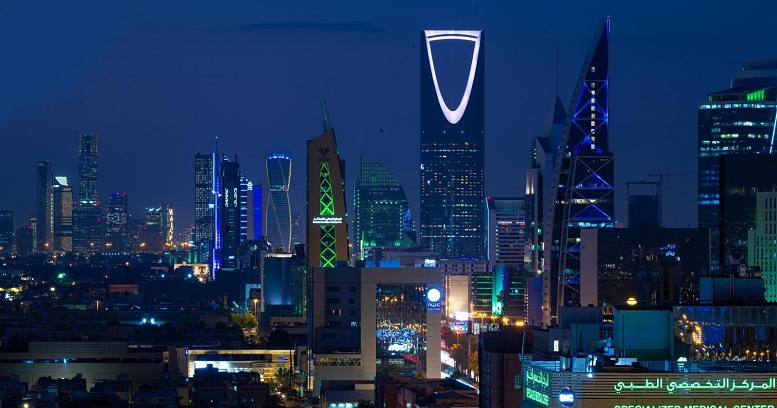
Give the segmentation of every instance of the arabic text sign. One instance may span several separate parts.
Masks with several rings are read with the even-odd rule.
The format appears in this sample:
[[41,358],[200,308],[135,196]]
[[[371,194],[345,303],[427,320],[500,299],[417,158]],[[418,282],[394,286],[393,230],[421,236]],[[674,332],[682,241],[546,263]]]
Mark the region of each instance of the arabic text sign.
[[636,383],[632,381],[628,382],[621,381],[614,384],[613,388],[618,395],[623,392],[653,390],[665,390],[668,394],[672,394],[685,391],[689,392],[696,391],[720,392],[724,393],[739,392],[754,392],[777,389],[777,379],[773,377],[759,381],[746,379],[728,378],[718,378],[714,380],[705,380],[693,381],[685,380],[677,381],[658,377],[654,379],[649,378],[641,382]]

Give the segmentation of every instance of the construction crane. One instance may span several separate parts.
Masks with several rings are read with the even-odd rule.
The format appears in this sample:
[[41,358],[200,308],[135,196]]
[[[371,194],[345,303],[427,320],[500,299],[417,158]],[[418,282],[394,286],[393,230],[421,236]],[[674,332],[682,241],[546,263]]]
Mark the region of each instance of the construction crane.
[[663,208],[664,186],[664,180],[666,176],[667,180],[669,176],[686,175],[696,175],[696,172],[684,172],[664,173],[660,170],[656,173],[651,173],[647,175],[650,177],[659,177],[658,188],[658,197],[659,207],[658,216],[659,226],[664,227],[663,218]]

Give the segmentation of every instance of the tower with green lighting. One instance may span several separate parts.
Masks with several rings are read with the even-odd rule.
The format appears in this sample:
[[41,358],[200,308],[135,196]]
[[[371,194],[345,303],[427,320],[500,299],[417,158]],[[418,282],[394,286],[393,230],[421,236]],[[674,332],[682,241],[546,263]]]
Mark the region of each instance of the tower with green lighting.
[[344,164],[340,160],[333,129],[327,128],[323,134],[307,142],[307,181],[308,197],[307,204],[308,220],[307,224],[308,266],[333,267],[346,265],[348,260],[348,241],[343,171]]

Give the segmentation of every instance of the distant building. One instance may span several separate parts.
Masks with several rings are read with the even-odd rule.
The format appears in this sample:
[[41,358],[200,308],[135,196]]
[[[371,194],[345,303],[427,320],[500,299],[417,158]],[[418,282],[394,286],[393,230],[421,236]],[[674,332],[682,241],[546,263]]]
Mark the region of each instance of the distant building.
[[13,210],[0,210],[0,254],[9,254],[14,252],[14,214]]
[[[748,258],[748,235],[749,231],[756,228],[757,216],[757,196],[762,192],[777,192],[777,154],[755,154],[739,153],[722,155],[718,158],[719,184],[719,195],[720,199],[718,210],[720,220],[718,227],[720,248],[713,247],[713,258],[717,254],[723,261],[720,270],[725,275],[732,274],[739,274],[737,268],[746,268],[746,265],[753,265]],[[729,259],[742,260],[741,265],[732,264]]]
[[[730,88],[708,94],[708,101],[698,104],[698,227],[711,229],[711,245],[713,249],[712,273],[717,274],[723,261],[724,252],[716,249],[727,245],[720,237],[720,207],[721,203],[720,190],[721,173],[719,157],[725,155],[754,154],[764,154],[775,153],[774,129],[777,122],[777,59],[764,61],[745,61],[742,70],[736,73]],[[747,233],[745,229],[738,235],[745,237]]]
[[661,227],[661,215],[662,207],[660,191],[661,187],[661,182],[649,182],[641,181],[639,182],[626,182],[627,211],[628,219],[627,226],[631,228]]
[[218,165],[220,161],[218,154],[195,154],[195,167],[194,171],[195,179],[195,201],[194,248],[202,254],[201,259],[208,259],[214,237],[214,224],[217,208],[216,203],[218,195],[215,189],[218,181]]
[[297,316],[302,317],[307,316],[307,268],[304,257],[290,254],[264,253],[262,257],[261,274],[261,311],[271,316]]
[[108,196],[106,208],[106,223],[105,246],[106,252],[124,252],[129,251],[129,233],[127,193],[115,193]]
[[[484,139],[485,115],[485,44],[483,31],[425,30],[421,32],[420,58],[421,62],[421,101],[420,148],[421,166],[420,245],[448,257],[486,258],[484,185],[485,145]],[[453,110],[443,96],[443,91],[449,88],[439,83],[438,71],[449,60],[456,45],[461,46],[462,42],[467,45],[472,45],[472,56],[466,58],[469,69],[463,97],[453,96]]]
[[15,253],[22,256],[32,254],[34,251],[33,239],[34,235],[34,227],[28,226],[21,226],[16,228],[15,241]]
[[748,263],[759,271],[764,283],[766,302],[777,302],[777,192],[758,192],[757,197],[756,222],[754,227],[748,231]]
[[274,251],[282,253],[291,253],[292,249],[292,218],[289,198],[292,164],[291,158],[284,154],[272,154],[266,158],[266,169],[269,189],[267,207],[265,239],[272,245]]
[[587,229],[582,231],[580,253],[581,272],[580,276],[581,300],[584,305],[614,305],[625,304],[627,299],[631,297],[645,303],[669,305],[680,303],[686,304],[697,300],[698,293],[691,290],[698,287],[699,277],[707,275],[710,261],[709,231],[702,228],[615,228],[611,229]]
[[159,206],[146,208],[146,214],[145,225],[141,240],[143,245],[143,250],[153,251],[168,250],[172,249],[174,245],[173,240],[174,233],[173,220],[173,209],[171,203],[160,203]]
[[293,212],[292,215],[292,242],[294,245],[301,244],[305,244],[304,238],[305,234],[303,232],[303,214],[300,212]]
[[99,160],[98,137],[92,134],[81,134],[79,138],[78,160],[79,164],[79,184],[78,199],[73,208],[73,250],[80,253],[97,252],[101,251],[103,242],[102,209],[99,199]]
[[68,181],[66,177],[54,177],[54,183],[52,187],[53,213],[53,249],[59,251],[64,251],[69,252],[73,250],[73,196],[72,187],[68,186]]
[[103,241],[101,204],[98,202],[76,202],[73,207],[73,250],[82,253],[92,253],[101,251]]
[[236,161],[230,161],[225,158],[221,165],[221,179],[222,191],[219,201],[217,205],[221,207],[223,215],[221,225],[221,229],[219,234],[221,245],[215,247],[221,251],[221,268],[227,270],[238,268],[238,251],[241,241],[241,176],[239,168],[239,163]]
[[307,252],[308,266],[333,267],[347,265],[349,257],[349,249],[347,229],[346,208],[343,171],[344,163],[340,158],[336,142],[334,130],[330,128],[319,136],[307,142],[307,198]]
[[524,198],[503,198],[487,197],[488,213],[488,236],[489,262],[493,278],[492,285],[492,313],[505,316],[512,320],[517,319],[524,321],[527,317],[526,303],[525,250],[526,227]]
[[362,157],[360,161],[360,170],[359,177],[354,186],[354,244],[353,248],[354,258],[361,260],[369,257],[370,248],[377,247],[381,248],[399,246],[409,247],[415,244],[415,227],[412,219],[406,194],[396,177],[383,167],[381,163],[367,161]]
[[39,161],[37,164],[37,170],[36,191],[37,195],[36,210],[36,216],[37,222],[35,240],[34,244],[37,252],[44,252],[53,250],[53,174],[51,162],[47,161]]
[[79,168],[79,189],[78,202],[94,203],[99,201],[99,180],[98,163],[99,155],[97,135],[89,134],[84,134],[79,136],[79,150],[78,154]]
[[480,374],[479,385],[480,408],[493,408],[515,406],[523,400],[521,381],[521,370],[522,364],[521,360],[523,333],[509,327],[505,327],[500,331],[486,332],[481,335],[478,344],[478,365]]

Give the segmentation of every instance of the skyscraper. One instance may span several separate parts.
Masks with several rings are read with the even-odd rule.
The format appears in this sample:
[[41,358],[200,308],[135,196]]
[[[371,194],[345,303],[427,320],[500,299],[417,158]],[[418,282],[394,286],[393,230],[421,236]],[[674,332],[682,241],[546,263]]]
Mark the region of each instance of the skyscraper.
[[14,225],[13,218],[15,213],[11,210],[0,210],[0,254],[6,254],[13,253],[14,239]]
[[275,252],[292,253],[291,240],[291,228],[292,222],[289,195],[291,172],[291,159],[288,155],[280,154],[272,154],[266,158],[266,168],[269,192],[267,207],[267,220],[265,238],[272,246]]
[[68,252],[73,250],[73,198],[72,187],[68,186],[68,181],[66,177],[54,177],[53,192],[53,249],[55,250]]
[[221,230],[217,235],[220,239],[221,245],[216,247],[221,253],[221,268],[227,270],[236,269],[238,266],[238,251],[241,241],[241,177],[238,160],[232,161],[225,158],[221,165],[221,181],[222,191],[219,202],[217,206],[221,208],[222,220],[220,224]]
[[36,212],[37,222],[35,238],[35,250],[39,252],[44,252],[53,249],[53,175],[51,162],[47,161],[38,161],[37,168],[36,193],[37,197]]
[[777,263],[774,256],[777,252],[777,192],[757,192],[756,227],[748,231],[748,263],[758,268],[764,281],[765,299],[769,302],[777,302]]
[[124,252],[129,250],[129,227],[128,218],[127,197],[127,193],[115,193],[108,196],[106,211],[106,228],[105,241],[106,251],[111,252]]
[[343,172],[344,163],[340,159],[333,128],[327,128],[323,134],[307,142],[307,238],[308,249],[307,254],[308,266],[317,266],[333,268],[339,265],[346,265],[349,259],[345,196]]
[[580,229],[614,227],[614,154],[609,150],[608,137],[608,99],[609,41],[610,27],[608,17],[600,25],[581,72],[572,99],[554,164],[553,182],[549,198],[544,230],[545,269],[543,273],[543,325],[548,326],[555,322],[559,306],[580,305],[580,264],[579,260],[580,242]]
[[147,208],[143,231],[141,238],[143,244],[143,250],[153,251],[168,250],[172,249],[174,244],[173,241],[174,234],[173,223],[173,209],[171,203],[161,203],[157,206]]
[[775,153],[775,127],[777,127],[777,59],[768,61],[745,61],[743,69],[735,74],[730,88],[708,94],[708,101],[698,104],[698,226],[711,230],[711,245],[713,252],[711,267],[713,275],[719,271],[726,245],[720,240],[720,171],[719,156],[734,154],[754,154]]
[[[421,159],[421,215],[420,238],[421,244],[448,257],[471,257],[486,258],[484,174],[484,31],[424,30],[421,34],[421,133],[420,137]],[[445,96],[447,90],[458,85],[445,83],[442,73],[448,71],[446,65],[462,46],[471,47],[472,54],[466,53],[466,64],[469,68],[462,96]],[[448,100],[453,101],[453,108],[448,104]]]
[[78,199],[73,208],[73,250],[79,252],[96,252],[102,250],[102,208],[99,200],[98,145],[97,135],[84,134],[79,137],[78,159],[79,163],[79,184]]
[[[201,253],[201,259],[209,259],[214,235],[214,223],[216,212],[216,198],[218,194],[215,188],[218,170],[217,169],[220,156],[217,153],[213,154],[195,154],[195,208],[194,243],[196,250]],[[213,167],[215,162],[216,168]]]
[[[530,167],[527,171],[525,197],[526,232],[525,251],[526,272],[527,278],[534,277],[529,281],[537,292],[541,292],[541,282],[535,286],[536,278],[541,277],[545,266],[543,235],[544,224],[548,203],[548,198],[551,193],[553,182],[554,161],[557,147],[560,142],[566,120],[566,113],[561,99],[557,95],[548,118],[546,135],[532,139],[531,146]],[[540,297],[530,297],[528,306],[534,322],[541,322],[541,302],[533,302]]]
[[79,141],[79,152],[78,156],[79,164],[79,189],[78,202],[99,202],[98,174],[98,140],[97,135],[85,134],[80,136]]
[[354,189],[354,255],[356,259],[364,259],[370,247],[410,246],[415,243],[415,230],[413,221],[411,217],[407,197],[397,178],[379,163],[366,160],[362,157],[360,163],[360,173]]

